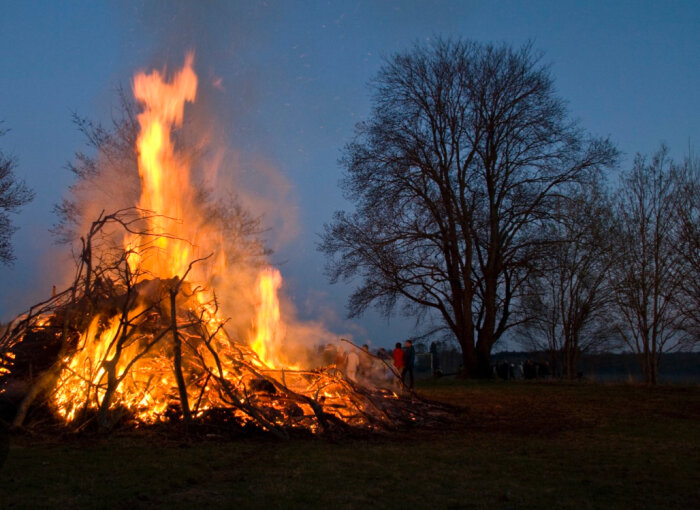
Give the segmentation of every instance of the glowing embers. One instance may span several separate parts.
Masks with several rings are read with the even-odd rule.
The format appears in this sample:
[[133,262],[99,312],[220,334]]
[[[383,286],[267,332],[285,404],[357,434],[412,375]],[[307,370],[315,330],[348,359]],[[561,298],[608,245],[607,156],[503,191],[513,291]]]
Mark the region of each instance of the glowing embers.
[[170,400],[169,391],[174,385],[173,371],[167,358],[159,349],[153,349],[153,338],[142,334],[135,337],[132,330],[137,327],[136,321],[143,310],[136,308],[124,317],[117,315],[108,319],[98,315],[91,322],[86,332],[82,334],[76,351],[72,356],[63,360],[66,365],[60,374],[54,400],[58,413],[68,421],[75,419],[76,413],[94,411],[106,406],[112,409],[120,407],[128,411],[141,421],[152,422],[167,408]]

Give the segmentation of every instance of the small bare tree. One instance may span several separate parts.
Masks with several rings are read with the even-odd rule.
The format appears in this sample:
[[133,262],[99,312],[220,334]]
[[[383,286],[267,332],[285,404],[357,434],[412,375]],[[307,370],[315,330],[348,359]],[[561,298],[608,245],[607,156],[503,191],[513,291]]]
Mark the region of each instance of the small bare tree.
[[666,147],[662,146],[650,160],[641,154],[636,157],[632,169],[623,176],[617,201],[616,214],[617,231],[615,237],[615,262],[611,272],[618,317],[617,330],[624,342],[638,355],[647,384],[657,384],[659,358],[662,353],[680,347],[685,338],[684,321],[679,302],[684,276],[683,261],[677,249],[679,241],[679,217],[675,204],[680,189],[678,176]]
[[[22,180],[18,179],[14,172],[16,165],[16,160],[0,151],[0,263],[9,264],[14,260],[14,256],[11,241],[11,236],[18,229],[12,223],[10,215],[18,212],[20,209],[34,198],[34,192]],[[6,133],[6,130],[0,129],[0,136]]]
[[539,258],[537,271],[533,273],[526,283],[527,291],[522,301],[525,320],[519,329],[524,343],[530,348],[548,352],[554,373],[561,373],[564,378],[573,378],[577,376],[577,365],[581,354],[607,345],[611,339],[612,329],[609,325],[609,305],[613,304],[608,273],[612,263],[612,242],[613,226],[610,200],[599,186],[591,184],[581,188],[562,200],[555,212],[557,220],[546,226],[551,243]]
[[676,170],[679,181],[679,187],[675,203],[675,209],[679,223],[679,236],[676,245],[677,252],[683,265],[683,276],[680,280],[680,293],[679,306],[685,319],[685,326],[688,333],[688,348],[698,343],[700,336],[700,159],[696,158],[690,153]]

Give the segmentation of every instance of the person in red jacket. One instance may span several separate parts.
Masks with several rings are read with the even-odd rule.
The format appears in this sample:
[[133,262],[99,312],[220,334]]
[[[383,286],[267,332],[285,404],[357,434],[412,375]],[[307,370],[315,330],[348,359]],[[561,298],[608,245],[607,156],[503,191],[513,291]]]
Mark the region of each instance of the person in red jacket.
[[[404,366],[405,366],[404,361],[404,352],[401,343],[397,342],[395,348],[392,353],[394,366],[397,374],[399,374],[399,377],[402,377]],[[396,383],[400,389],[401,384],[398,383],[398,377]]]

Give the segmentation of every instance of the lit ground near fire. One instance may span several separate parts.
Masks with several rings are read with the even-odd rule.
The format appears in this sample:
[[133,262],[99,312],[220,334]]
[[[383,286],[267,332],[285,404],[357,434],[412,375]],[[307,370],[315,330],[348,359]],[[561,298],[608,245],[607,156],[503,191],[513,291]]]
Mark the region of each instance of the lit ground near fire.
[[391,508],[606,508],[700,508],[700,386],[664,386],[652,389],[644,386],[541,383],[479,383],[443,380],[424,382],[420,389],[421,395],[463,407],[458,424],[449,430],[419,430],[363,439],[300,439],[284,442],[262,437],[223,438],[209,437],[185,441],[165,438],[152,432],[99,438],[93,436],[58,440],[23,436],[12,436],[8,460],[0,472],[0,508]]

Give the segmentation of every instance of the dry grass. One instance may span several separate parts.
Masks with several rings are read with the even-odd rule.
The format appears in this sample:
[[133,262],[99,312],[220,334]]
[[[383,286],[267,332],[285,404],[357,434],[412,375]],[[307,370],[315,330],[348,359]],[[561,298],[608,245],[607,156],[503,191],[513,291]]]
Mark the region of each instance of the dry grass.
[[8,461],[0,473],[0,508],[297,508],[569,508],[578,510],[589,508],[700,508],[700,387],[657,387],[614,385],[534,383],[474,383],[446,380],[425,382],[419,390],[424,396],[461,406],[458,423],[448,430],[412,430],[390,436],[336,441],[305,439],[284,443],[264,438],[248,438],[231,441],[214,438],[180,441],[147,434],[130,434],[107,438],[86,437],[56,441],[49,438],[13,437]]

